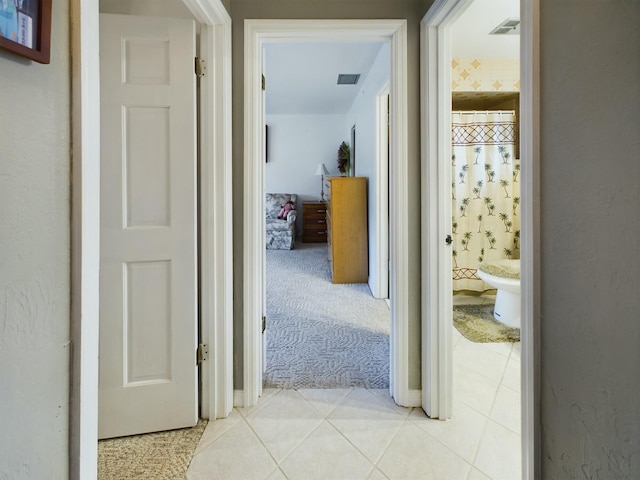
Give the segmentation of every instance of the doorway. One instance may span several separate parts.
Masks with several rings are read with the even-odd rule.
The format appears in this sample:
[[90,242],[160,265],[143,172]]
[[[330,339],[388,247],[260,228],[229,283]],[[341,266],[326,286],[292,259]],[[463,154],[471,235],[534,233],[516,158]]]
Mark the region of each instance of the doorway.
[[[451,252],[446,240],[451,233],[451,88],[450,25],[472,1],[441,0],[435,3],[422,21],[423,110],[426,121],[423,127],[423,167],[426,174],[423,178],[423,248],[426,253],[423,258],[423,297],[425,301],[423,312],[423,385],[427,413],[440,418],[451,418],[452,397]],[[537,265],[539,260],[538,223],[537,213],[539,208],[538,179],[539,154],[537,144],[539,128],[538,85],[539,77],[538,50],[539,34],[536,27],[539,10],[538,2],[521,2],[521,61],[520,65],[521,99],[521,130],[520,147],[522,163],[521,178],[521,250],[521,280],[522,302],[521,343],[522,479],[539,478],[539,432],[535,422],[539,413],[535,406],[540,393],[534,372],[538,371],[537,322],[536,318],[539,310],[539,278]]]
[[390,229],[392,238],[391,259],[391,388],[391,394],[399,405],[414,406],[420,404],[420,391],[410,391],[408,384],[408,322],[407,315],[408,307],[407,208],[407,172],[406,133],[407,111],[406,82],[406,21],[347,21],[245,20],[245,165],[244,246],[243,250],[245,283],[243,295],[244,313],[244,387],[243,398],[244,406],[254,405],[262,391],[262,356],[263,340],[261,332],[264,265],[263,261],[264,201],[264,170],[263,155],[259,146],[264,145],[263,133],[261,77],[263,61],[263,44],[267,42],[288,41],[324,41],[337,38],[354,41],[375,39],[390,42],[391,56],[391,95],[392,100],[391,123],[391,188],[390,197],[392,222]]
[[[72,98],[74,107],[73,144],[72,148],[74,161],[72,188],[73,205],[72,280],[72,337],[74,346],[71,406],[70,477],[75,478],[96,478],[97,455],[98,310],[99,234],[100,133],[99,44],[99,3],[73,0],[70,5],[72,22],[73,76]],[[203,367],[203,385],[202,416],[225,417],[232,408],[231,340],[232,336],[231,253],[231,123],[231,20],[220,0],[201,1],[183,0],[200,25],[200,52],[211,74],[201,84],[201,104],[200,121],[203,128],[211,132],[200,145],[202,174],[201,196],[203,200],[201,236],[206,247],[201,253],[203,337],[209,348],[216,351],[215,359]]]
[[[388,216],[384,216],[385,225],[379,225],[379,213],[388,205],[387,166],[377,153],[380,132],[373,115],[379,101],[377,92],[389,83],[390,54],[388,42],[328,40],[320,42],[269,42],[264,46],[265,110],[268,156],[265,162],[266,234],[266,319],[265,342],[268,346],[262,384],[268,388],[341,388],[350,386],[389,388],[389,308],[379,297],[379,265],[388,265],[388,252],[379,260],[380,243],[388,244],[388,232],[382,238],[379,231],[387,230]],[[329,207],[320,196],[333,190],[340,174],[337,150],[343,143],[349,146],[350,158],[347,183],[353,184],[365,179],[363,190],[342,190],[342,200],[333,205],[332,239],[329,243],[325,210]],[[281,242],[279,229],[285,224],[276,218],[284,202],[290,198],[297,204],[297,239],[291,243],[289,234]],[[335,237],[347,231],[342,241],[351,246],[353,255],[336,256],[329,261],[330,246],[337,253]],[[349,271],[350,285],[333,284],[330,267],[341,272]],[[388,151],[387,108],[384,104],[384,149]],[[386,174],[382,180],[378,178],[380,170]]]

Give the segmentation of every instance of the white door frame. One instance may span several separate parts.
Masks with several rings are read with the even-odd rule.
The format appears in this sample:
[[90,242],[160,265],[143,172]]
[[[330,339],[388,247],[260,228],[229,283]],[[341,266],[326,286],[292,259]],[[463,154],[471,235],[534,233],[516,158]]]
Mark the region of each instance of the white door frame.
[[262,318],[264,227],[264,166],[261,146],[263,142],[263,125],[260,117],[262,45],[268,42],[341,41],[389,41],[391,48],[390,91],[392,100],[391,111],[391,190],[390,194],[391,224],[391,264],[390,295],[391,303],[390,368],[391,394],[399,405],[415,406],[420,404],[420,391],[409,391],[408,378],[408,232],[407,116],[407,20],[244,20],[244,51],[245,55],[244,76],[244,200],[243,223],[243,265],[244,391],[241,396],[244,406],[253,406],[262,392],[261,322]]
[[374,274],[376,278],[374,284],[377,288],[373,293],[376,298],[389,298],[389,142],[388,101],[390,93],[390,86],[387,81],[376,97],[376,165],[377,198],[374,211],[376,227],[377,247],[375,254],[377,258],[377,270]]
[[[70,410],[69,477],[74,479],[97,478],[98,360],[99,317],[100,205],[100,103],[99,60],[99,1],[70,0],[72,71],[72,214],[71,335],[73,346]],[[204,340],[212,353],[208,365],[202,367],[203,412],[212,417],[225,417],[232,408],[232,289],[231,154],[231,20],[220,0],[182,0],[201,25],[201,55],[207,64],[207,72],[201,84],[201,130],[212,135],[202,135],[201,152],[202,184],[201,228],[203,245],[200,263],[202,271],[202,324]]]
[[[422,157],[423,179],[422,187],[423,297],[422,325],[423,337],[423,395],[427,411],[435,417],[446,418],[451,416],[452,391],[451,294],[451,252],[444,241],[451,228],[450,200],[451,116],[451,89],[450,85],[451,45],[448,27],[472,0],[437,0],[421,22]],[[522,479],[532,480],[541,476],[539,406],[540,396],[539,373],[540,252],[539,229],[539,120],[540,74],[539,59],[539,0],[520,0],[521,33],[520,58],[521,146],[521,245],[523,255],[521,259],[521,290],[522,294],[521,353]]]

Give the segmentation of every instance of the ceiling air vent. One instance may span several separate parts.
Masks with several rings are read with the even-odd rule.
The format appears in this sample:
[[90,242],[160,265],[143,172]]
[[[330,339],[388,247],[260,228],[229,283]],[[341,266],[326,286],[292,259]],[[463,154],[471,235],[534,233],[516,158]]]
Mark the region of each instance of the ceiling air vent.
[[338,77],[337,84],[340,85],[355,85],[359,82],[360,74],[339,74]]
[[520,20],[517,18],[509,18],[502,22],[490,32],[490,34],[503,35],[520,35]]

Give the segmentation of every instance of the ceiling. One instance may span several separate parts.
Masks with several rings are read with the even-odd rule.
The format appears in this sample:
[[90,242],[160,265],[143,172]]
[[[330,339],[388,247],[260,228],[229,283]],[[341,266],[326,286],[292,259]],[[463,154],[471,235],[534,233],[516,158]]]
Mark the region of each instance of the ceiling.
[[[370,43],[308,42],[306,43],[274,43],[265,45],[266,109],[267,114],[342,114],[348,112],[361,85],[379,53],[382,43]],[[361,74],[358,85],[337,85],[338,74]]]
[[[383,43],[328,42],[287,43],[270,43],[265,46],[266,114],[344,114],[349,110]],[[507,18],[519,18],[519,0],[474,0],[451,27],[452,53],[453,58],[492,58],[519,59],[519,35],[489,35],[490,31]],[[337,77],[341,74],[361,74],[359,85],[337,85]]]
[[519,35],[493,35],[489,33],[502,22],[508,18],[519,18],[519,0],[474,0],[454,23],[451,28],[452,58],[486,58],[519,59]]

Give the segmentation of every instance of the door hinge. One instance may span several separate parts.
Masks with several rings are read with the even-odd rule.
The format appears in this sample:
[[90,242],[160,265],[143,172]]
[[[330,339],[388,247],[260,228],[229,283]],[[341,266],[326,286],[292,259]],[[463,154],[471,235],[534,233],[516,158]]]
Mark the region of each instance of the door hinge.
[[266,89],[266,80],[264,75],[262,75],[261,78],[261,87],[264,92]]
[[262,320],[262,334],[263,332],[263,335],[266,330],[266,316],[263,315]]
[[199,344],[197,348],[196,356],[197,360],[197,365],[200,365],[203,361],[208,360],[208,345],[204,344]]
[[205,75],[206,65],[204,59],[198,58],[200,57],[195,57],[195,73],[197,77],[202,77]]

